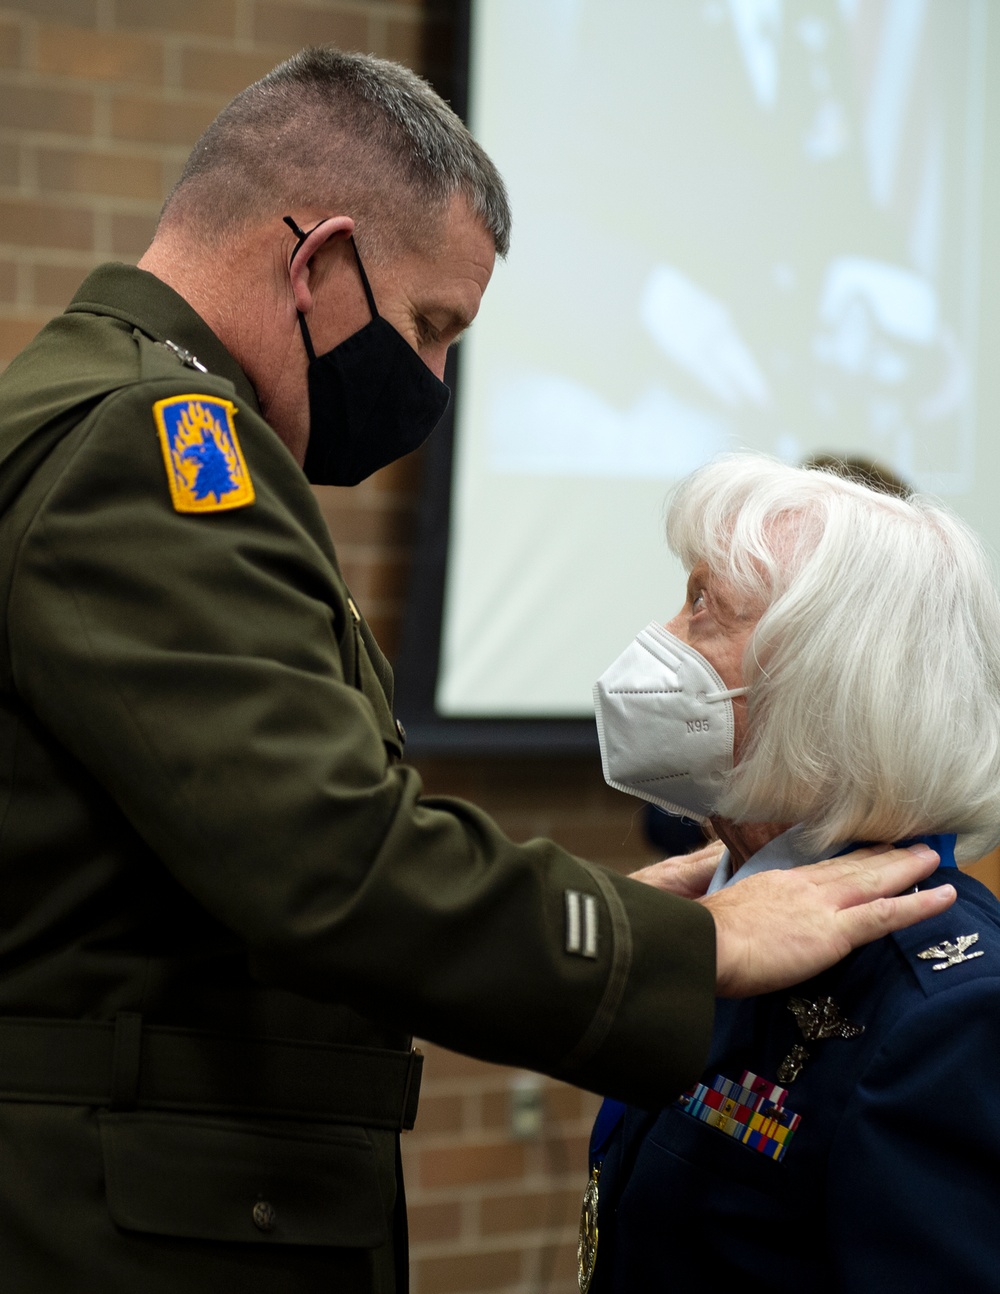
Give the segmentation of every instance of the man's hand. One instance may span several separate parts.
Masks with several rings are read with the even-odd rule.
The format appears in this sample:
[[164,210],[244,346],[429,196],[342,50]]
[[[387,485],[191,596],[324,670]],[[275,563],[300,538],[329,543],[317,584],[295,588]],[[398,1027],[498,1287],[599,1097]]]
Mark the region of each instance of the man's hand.
[[859,849],[833,860],[788,870],[761,872],[700,901],[710,910],[717,926],[717,994],[726,997],[746,997],[797,984],[836,963],[856,947],[946,910],[957,897],[954,887],[946,885],[915,893],[904,893],[935,870],[939,857],[926,846],[916,845],[902,850],[881,846]]
[[725,849],[721,841],[714,841],[688,854],[669,858],[650,865],[631,874],[631,878],[684,898],[695,899],[704,895]]

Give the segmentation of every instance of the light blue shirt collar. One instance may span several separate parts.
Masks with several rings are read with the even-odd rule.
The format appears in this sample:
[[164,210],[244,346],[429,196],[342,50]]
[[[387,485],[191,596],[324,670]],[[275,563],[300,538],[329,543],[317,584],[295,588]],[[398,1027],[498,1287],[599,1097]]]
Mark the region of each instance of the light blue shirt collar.
[[[739,880],[766,870],[785,870],[815,863],[831,856],[829,851],[816,852],[806,849],[801,838],[805,828],[800,824],[790,828],[760,849],[732,874],[729,850],[723,853],[706,893],[712,894]],[[919,836],[905,842],[907,844],[922,841],[939,853],[941,866],[955,866],[954,850],[956,838],[954,834]],[[852,845],[837,852],[841,853],[859,846]]]
[[708,888],[707,894],[713,894],[725,887],[749,876],[768,870],[786,870],[820,861],[824,854],[807,851],[804,847],[801,838],[804,828],[797,824],[766,844],[732,874],[731,869],[731,856],[728,850],[724,851]]

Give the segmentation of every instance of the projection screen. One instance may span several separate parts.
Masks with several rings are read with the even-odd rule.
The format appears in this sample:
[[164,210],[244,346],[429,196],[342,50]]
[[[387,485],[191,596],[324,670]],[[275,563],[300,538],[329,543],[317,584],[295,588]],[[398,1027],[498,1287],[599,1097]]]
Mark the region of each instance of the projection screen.
[[672,617],[683,599],[683,574],[663,542],[663,509],[672,483],[719,452],[747,446],[795,463],[817,452],[870,455],[918,488],[939,494],[999,547],[996,362],[996,236],[986,237],[996,182],[985,161],[995,150],[996,89],[988,80],[988,0],[478,0],[470,9],[469,124],[506,176],[515,215],[514,243],[461,350],[436,710],[444,718],[580,718],[592,715],[592,682],[643,624]]

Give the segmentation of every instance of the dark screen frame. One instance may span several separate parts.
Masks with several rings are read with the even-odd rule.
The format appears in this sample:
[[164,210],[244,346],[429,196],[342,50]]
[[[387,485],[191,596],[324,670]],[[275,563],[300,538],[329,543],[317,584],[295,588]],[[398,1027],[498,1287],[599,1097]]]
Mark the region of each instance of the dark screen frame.
[[[440,663],[447,565],[450,542],[450,519],[453,475],[456,401],[454,397],[444,420],[431,437],[424,451],[423,480],[418,510],[417,534],[406,597],[400,652],[395,665],[396,682],[395,709],[407,731],[407,755],[470,754],[520,755],[597,754],[599,750],[595,719],[474,717],[456,718],[439,714],[435,702]],[[464,121],[468,119],[471,29],[475,0],[455,0],[455,54],[450,97],[451,105]],[[461,382],[461,347],[450,352],[444,378],[456,396]]]

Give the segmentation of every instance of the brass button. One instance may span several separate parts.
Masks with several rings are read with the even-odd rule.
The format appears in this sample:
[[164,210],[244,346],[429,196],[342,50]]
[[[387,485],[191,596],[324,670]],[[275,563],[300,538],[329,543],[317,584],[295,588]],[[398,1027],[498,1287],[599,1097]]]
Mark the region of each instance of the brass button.
[[272,1231],[276,1222],[276,1211],[268,1201],[258,1200],[253,1207],[252,1214],[253,1224],[261,1231],[267,1233]]
[[395,722],[397,732],[401,745],[405,745],[406,739],[406,734],[405,729],[402,723],[398,718]]

